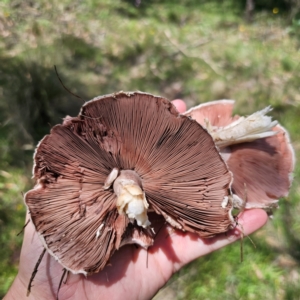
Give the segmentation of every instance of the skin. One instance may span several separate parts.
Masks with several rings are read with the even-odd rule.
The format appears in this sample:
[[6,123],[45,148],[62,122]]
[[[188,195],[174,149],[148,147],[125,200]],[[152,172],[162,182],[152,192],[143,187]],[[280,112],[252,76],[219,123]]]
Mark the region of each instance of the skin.
[[[265,224],[267,220],[267,215],[263,210],[255,209],[243,212],[238,219],[239,225],[231,231],[209,239],[202,239],[194,234],[177,231],[166,225],[158,232],[154,245],[147,251],[132,245],[123,247],[112,256],[110,263],[99,273],[86,277],[79,275],[69,274],[66,284],[62,284],[59,294],[59,300],[72,299],[125,299],[151,299],[161,287],[165,285],[172,275],[185,265],[199,257],[208,254],[237,240],[243,235],[251,234]],[[30,295],[26,297],[28,283],[35,265],[43,249],[42,245],[32,223],[29,223],[26,228],[21,252],[19,270],[18,274],[4,299],[55,299],[62,272],[62,266],[51,256],[46,252],[38,269]],[[181,113],[187,108],[182,100],[174,100],[173,103]]]

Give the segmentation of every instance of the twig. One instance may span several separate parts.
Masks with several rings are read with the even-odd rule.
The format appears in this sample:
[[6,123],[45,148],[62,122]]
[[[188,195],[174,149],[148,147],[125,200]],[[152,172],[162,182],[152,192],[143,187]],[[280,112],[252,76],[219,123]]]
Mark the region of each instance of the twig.
[[57,76],[60,82],[66,91],[70,92],[69,93],[77,98],[81,99],[82,101],[87,102],[79,96],[70,91],[64,84],[61,79],[58,73],[56,66],[54,64],[54,68]]
[[43,251],[40,256],[36,264],[32,274],[27,288],[27,292],[26,296],[28,297],[30,294],[32,285],[31,285],[38,270],[38,268],[46,251],[46,248],[44,248]]

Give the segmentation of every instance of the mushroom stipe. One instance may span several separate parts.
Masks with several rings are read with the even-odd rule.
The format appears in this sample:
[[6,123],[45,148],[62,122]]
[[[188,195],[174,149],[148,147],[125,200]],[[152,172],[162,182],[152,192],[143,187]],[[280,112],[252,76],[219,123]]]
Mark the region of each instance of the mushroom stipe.
[[[176,229],[195,233],[205,239],[227,231],[235,227],[236,223],[233,209],[260,207],[267,208],[276,206],[279,197],[287,195],[294,166],[294,153],[285,130],[265,115],[271,109],[266,109],[247,118],[231,117],[233,102],[229,100],[213,102],[192,109],[181,116],[168,99],[141,92],[121,92],[95,98],[83,105],[78,117],[66,117],[62,125],[55,125],[49,134],[38,144],[34,157],[33,175],[37,185],[25,195],[25,202],[30,213],[31,220],[45,248],[63,267],[65,271],[87,275],[99,272],[104,268],[115,251],[127,244],[136,244],[146,249],[154,243],[155,233],[152,225],[159,216]],[[268,172],[271,179],[264,179],[265,187],[253,175],[262,171],[265,176]],[[243,199],[244,185],[247,185],[247,204]],[[258,164],[255,155],[260,156],[259,161],[262,165]]]

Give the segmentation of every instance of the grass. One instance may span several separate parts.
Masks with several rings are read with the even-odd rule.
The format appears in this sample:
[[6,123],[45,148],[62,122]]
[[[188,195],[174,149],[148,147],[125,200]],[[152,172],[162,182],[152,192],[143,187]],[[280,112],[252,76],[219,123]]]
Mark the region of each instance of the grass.
[[17,272],[18,268],[18,261],[22,240],[22,236],[17,236],[18,232],[22,229],[25,218],[25,208],[22,202],[22,197],[21,193],[25,191],[25,187],[29,180],[24,175],[22,170],[10,169],[10,172],[0,170],[0,232],[0,254],[1,259],[0,268],[0,294],[2,297],[9,287]]
[[[0,117],[0,205],[1,245],[6,245],[0,251],[2,258],[0,268],[0,296],[4,295],[16,274],[22,237],[15,237],[23,223],[25,210],[21,194],[32,186],[30,179],[31,159],[35,145],[49,130],[50,126],[60,122],[65,115],[76,115],[82,102],[63,89],[54,71],[53,64],[57,66],[59,75],[66,86],[85,101],[95,96],[122,90],[139,90],[162,95],[170,99],[182,98],[191,106],[201,102],[223,98],[236,99],[236,111],[245,115],[271,104],[274,108],[273,115],[289,130],[298,161],[300,153],[300,135],[299,131],[300,99],[299,87],[300,77],[300,47],[299,20],[295,17],[291,22],[281,9],[275,15],[272,8],[256,12],[253,23],[244,22],[242,9],[230,0],[218,1],[143,1],[139,7],[135,7],[133,1],[46,1],[0,1]],[[156,298],[172,295],[178,299],[297,299],[299,294],[300,258],[300,222],[298,218],[300,207],[300,168],[297,163],[294,182],[289,199],[283,200],[272,221],[252,237],[257,247],[245,240],[245,261],[240,263],[240,247],[238,243],[196,261],[179,272]]]

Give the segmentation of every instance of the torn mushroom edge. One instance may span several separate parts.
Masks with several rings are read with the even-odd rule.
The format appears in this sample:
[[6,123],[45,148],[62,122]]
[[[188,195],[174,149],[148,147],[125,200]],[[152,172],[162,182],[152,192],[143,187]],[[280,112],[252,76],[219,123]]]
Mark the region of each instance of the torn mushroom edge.
[[[48,246],[43,235],[38,231],[31,217],[30,210],[26,202],[27,195],[32,189],[24,194],[24,202],[26,206],[29,213],[29,217],[35,229],[35,231],[38,235],[44,247],[50,255],[54,257],[54,259],[60,263],[65,269],[69,271],[73,274],[82,274],[85,276],[89,275],[89,273],[83,270],[75,271],[65,266],[62,262],[54,253]],[[146,93],[138,91],[130,92],[125,92],[121,91],[119,92],[105,95],[96,97],[86,102],[82,107],[80,111],[78,116],[85,117],[82,113],[84,107],[90,103],[96,101],[110,97],[115,98],[120,95],[124,95],[128,97],[135,95],[148,95],[152,97],[169,100],[163,97],[150,94],[151,93]],[[177,117],[184,117],[194,122],[201,127],[210,135],[206,129],[195,120],[190,117],[185,115],[186,114],[196,108],[202,106],[210,105],[218,101],[212,101],[212,102],[201,104],[187,111],[183,114],[179,113],[174,105],[173,106],[178,113]],[[35,157],[36,159],[37,152],[40,146],[48,137],[51,133],[47,135],[38,143],[34,152],[33,159],[34,160],[32,172],[33,174],[32,178],[36,179],[34,173],[36,166],[36,162]],[[229,195],[232,199],[232,192],[231,188],[233,181],[233,176],[232,172],[228,168],[227,164],[221,155],[217,146],[215,144],[215,147],[218,152],[219,156],[225,165],[231,176],[231,180],[228,187],[229,191]],[[232,222],[232,227],[236,226],[235,225],[235,219],[232,213],[234,207],[232,202],[232,206],[228,213],[229,218]],[[40,189],[42,186],[38,180],[33,189]],[[235,100],[219,100],[222,101],[231,103]],[[219,204],[222,206],[222,203]],[[227,204],[224,208],[228,205]]]
[[[280,130],[282,130],[284,135],[287,148],[291,155],[292,159],[291,165],[290,172],[288,175],[289,183],[289,188],[291,188],[294,176],[294,171],[296,160],[295,152],[291,142],[290,136],[287,130],[278,122],[275,127],[279,127]],[[211,106],[220,103],[225,103],[223,104],[229,103],[234,105],[235,101],[236,100],[228,99],[220,99],[222,100],[217,100],[206,102],[190,108],[190,109],[183,113],[185,115],[189,114],[193,111],[202,107]],[[245,209],[251,209],[256,207],[247,206],[247,202],[245,205]],[[287,190],[286,194],[282,195],[282,197],[287,197],[289,193]],[[277,203],[280,199],[276,199],[275,207],[277,208],[278,207]],[[265,206],[260,208],[266,209],[271,208],[268,206]],[[232,186],[233,180],[233,175],[231,171],[230,171],[232,175],[232,181],[230,186]],[[225,162],[227,167],[228,167],[226,162],[228,159],[224,159],[224,163]],[[217,148],[219,152],[220,152],[218,148]],[[232,195],[232,190],[231,193]]]

